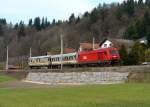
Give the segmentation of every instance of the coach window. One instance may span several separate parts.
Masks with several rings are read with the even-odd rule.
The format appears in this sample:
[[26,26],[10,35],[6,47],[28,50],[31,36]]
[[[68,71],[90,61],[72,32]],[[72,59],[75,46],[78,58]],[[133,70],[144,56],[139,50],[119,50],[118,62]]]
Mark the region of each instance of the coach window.
[[67,60],[67,57],[65,57],[65,60]]
[[70,61],[72,59],[70,55],[69,58]]
[[72,61],[74,58],[74,56],[71,56]]

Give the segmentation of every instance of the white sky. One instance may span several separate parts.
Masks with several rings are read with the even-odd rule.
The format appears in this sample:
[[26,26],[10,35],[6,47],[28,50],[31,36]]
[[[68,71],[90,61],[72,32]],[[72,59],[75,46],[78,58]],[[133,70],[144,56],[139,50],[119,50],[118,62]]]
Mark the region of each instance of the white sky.
[[54,18],[57,20],[62,19],[60,20],[64,20],[68,19],[71,14],[71,13],[75,13],[76,16],[80,14],[82,14],[86,11],[91,11],[94,7],[98,6],[99,3],[106,3],[117,2],[121,2],[124,0],[0,0],[0,18],[6,18],[7,22],[10,22],[15,23],[20,21],[21,20],[25,21],[25,23],[28,23],[28,21],[30,18],[34,18],[38,16],[43,17],[43,16],[48,18],[51,22]]

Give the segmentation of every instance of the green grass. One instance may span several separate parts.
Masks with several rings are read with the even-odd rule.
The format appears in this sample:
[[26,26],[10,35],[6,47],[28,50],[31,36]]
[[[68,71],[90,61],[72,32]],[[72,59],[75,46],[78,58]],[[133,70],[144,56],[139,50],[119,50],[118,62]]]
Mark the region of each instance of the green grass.
[[4,82],[13,81],[17,79],[9,76],[2,75],[1,77],[0,75],[0,83]]
[[26,89],[0,89],[0,107],[150,107],[150,84],[120,84],[118,85],[95,85],[87,86],[67,87],[46,88],[38,88],[32,89],[34,88]]

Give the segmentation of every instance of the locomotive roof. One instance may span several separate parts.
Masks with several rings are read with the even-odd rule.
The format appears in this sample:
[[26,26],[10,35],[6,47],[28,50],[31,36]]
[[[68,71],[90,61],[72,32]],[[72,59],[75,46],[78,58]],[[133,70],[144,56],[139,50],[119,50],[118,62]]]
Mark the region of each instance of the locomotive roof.
[[34,59],[35,58],[47,58],[51,56],[49,55],[45,55],[47,56],[40,56],[30,57]]
[[[68,56],[72,56],[78,54],[76,52],[74,53],[63,54],[63,57]],[[59,55],[54,55],[50,56],[53,58],[54,57],[61,57],[61,54],[57,54]]]
[[101,48],[94,50],[88,51],[78,52],[81,54],[91,53],[100,52],[108,50],[117,50],[117,48],[111,47],[109,48]]

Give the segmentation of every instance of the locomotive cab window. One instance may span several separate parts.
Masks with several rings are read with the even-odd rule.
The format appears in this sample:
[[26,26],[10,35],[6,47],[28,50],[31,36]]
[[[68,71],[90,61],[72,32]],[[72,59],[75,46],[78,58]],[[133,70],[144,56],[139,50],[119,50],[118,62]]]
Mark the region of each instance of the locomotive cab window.
[[110,54],[115,55],[115,54],[119,54],[117,50],[112,50],[111,49]]

